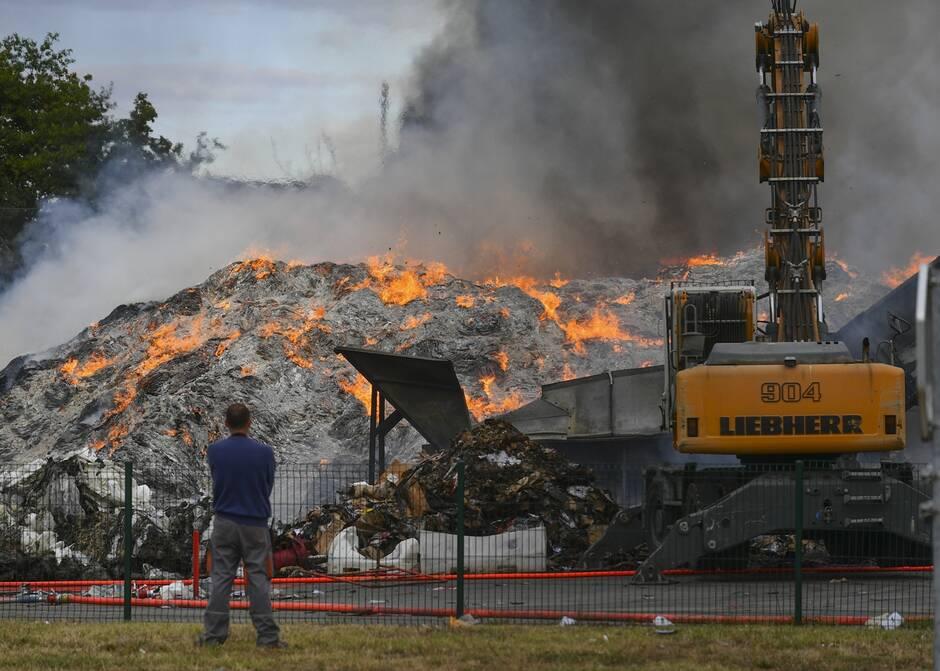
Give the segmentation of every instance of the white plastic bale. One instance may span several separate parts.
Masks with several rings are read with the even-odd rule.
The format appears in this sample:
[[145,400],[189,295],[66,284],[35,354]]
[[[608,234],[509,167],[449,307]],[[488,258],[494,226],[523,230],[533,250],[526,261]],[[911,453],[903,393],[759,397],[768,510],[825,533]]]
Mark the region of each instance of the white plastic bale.
[[337,574],[361,572],[375,569],[379,566],[416,570],[419,564],[419,545],[417,539],[405,539],[396,546],[391,553],[377,561],[363,555],[358,548],[358,537],[356,528],[352,526],[340,532],[331,542],[328,552],[327,572],[331,574]]
[[21,546],[29,553],[34,553],[38,554],[53,551],[58,541],[56,534],[52,531],[46,531],[38,532],[23,528],[21,531]]
[[[542,572],[546,571],[547,539],[544,527],[514,531],[488,536],[464,536],[464,573],[514,572]],[[428,574],[454,573],[457,567],[457,535],[437,532],[421,531],[419,537],[421,552],[421,571]]]
[[160,597],[162,600],[193,599],[193,592],[192,585],[185,584],[181,581],[175,581],[160,588]]

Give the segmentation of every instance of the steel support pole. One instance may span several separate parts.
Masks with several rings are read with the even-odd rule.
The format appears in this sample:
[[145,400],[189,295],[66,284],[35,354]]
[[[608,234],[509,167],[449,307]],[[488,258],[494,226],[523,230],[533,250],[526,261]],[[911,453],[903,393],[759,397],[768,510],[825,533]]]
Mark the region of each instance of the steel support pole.
[[132,582],[131,578],[132,562],[132,555],[134,546],[133,535],[133,470],[132,461],[125,462],[124,477],[124,571],[123,600],[123,619],[129,622],[132,618],[131,600],[132,594]]
[[[383,427],[378,433],[378,474],[384,473],[386,467],[385,448],[385,443],[386,429]],[[378,422],[377,426],[381,426],[384,422],[385,418],[385,411],[386,407],[384,394],[379,391],[378,398]]]
[[371,389],[370,420],[369,431],[369,450],[368,473],[368,479],[370,484],[375,484],[376,437],[378,394],[378,389],[372,384]]
[[920,417],[920,438],[932,446],[932,461],[930,472],[932,483],[932,500],[922,505],[922,514],[931,516],[931,521],[934,571],[932,575],[934,636],[933,652],[934,660],[934,669],[940,671],[940,582],[937,578],[937,568],[940,564],[940,437],[937,430],[937,419],[940,415],[940,395],[935,387],[937,364],[940,359],[940,340],[934,330],[940,318],[940,302],[935,298],[940,282],[933,264],[923,264],[919,269],[917,283],[917,293],[915,309],[915,324],[916,378]]
[[192,533],[192,567],[193,589],[193,598],[198,600],[200,589],[200,553],[201,535],[199,530],[194,529]]
[[464,613],[464,501],[465,479],[465,465],[463,459],[459,459],[456,464],[457,480],[455,497],[457,509],[457,532],[456,605],[456,618],[461,617]]
[[940,564],[940,484],[940,436],[937,429],[937,419],[940,415],[940,394],[935,387],[937,380],[937,362],[940,362],[940,339],[935,329],[940,319],[940,302],[936,298],[940,285],[940,274],[931,264],[920,270],[918,293],[918,308],[923,308],[927,327],[918,330],[918,337],[926,340],[922,347],[918,348],[918,355],[924,358],[924,362],[918,361],[918,376],[925,378],[917,383],[928,389],[928,393],[919,395],[923,403],[930,405],[932,412],[927,412],[926,408],[921,408],[921,412],[927,414],[922,423],[922,439],[932,442],[933,467],[932,504],[933,513],[932,522],[933,563],[934,621],[934,670],[940,671],[940,581],[937,576],[937,568]]
[[[934,605],[933,613],[934,631],[933,644],[934,666],[935,671],[940,671],[940,581],[937,574],[937,568],[940,564],[940,515],[938,511],[940,507],[940,441],[935,430],[932,437],[932,463],[933,469],[932,476],[933,480],[932,489],[932,526],[933,564],[932,581]],[[940,411],[940,402],[935,400],[935,408]]]
[[803,506],[804,484],[804,464],[802,460],[798,460],[795,465],[794,488],[794,517],[794,539],[795,543],[794,552],[794,624],[798,625],[802,624],[802,594],[803,590],[802,569],[803,548],[802,544],[803,532]]

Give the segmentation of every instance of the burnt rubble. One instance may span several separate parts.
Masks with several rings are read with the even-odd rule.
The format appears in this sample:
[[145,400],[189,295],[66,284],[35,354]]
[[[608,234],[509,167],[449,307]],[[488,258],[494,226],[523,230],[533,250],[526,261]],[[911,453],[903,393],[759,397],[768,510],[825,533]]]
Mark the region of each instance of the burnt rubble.
[[[0,579],[92,579],[120,576],[123,570],[124,514],[124,470],[122,465],[75,455],[63,460],[38,461],[4,473],[0,479]],[[197,495],[178,498],[166,505],[155,499],[151,488],[134,480],[132,484],[134,507],[132,530],[134,541],[132,569],[134,575],[145,575],[155,569],[162,573],[183,575],[191,569],[192,529],[205,527],[210,511],[208,496]]]
[[554,569],[573,568],[589,545],[600,537],[619,509],[608,493],[597,486],[590,470],[572,464],[555,451],[533,442],[505,421],[488,420],[457,437],[448,449],[426,458],[412,468],[392,467],[375,486],[357,482],[341,492],[342,502],[314,507],[305,518],[287,526],[275,546],[282,549],[295,547],[298,539],[312,555],[325,555],[334,537],[350,525],[356,528],[361,552],[378,560],[407,538],[417,538],[419,530],[455,533],[457,529],[457,463],[460,458],[465,464],[464,514],[465,534],[480,537],[544,525],[548,541],[548,566]]

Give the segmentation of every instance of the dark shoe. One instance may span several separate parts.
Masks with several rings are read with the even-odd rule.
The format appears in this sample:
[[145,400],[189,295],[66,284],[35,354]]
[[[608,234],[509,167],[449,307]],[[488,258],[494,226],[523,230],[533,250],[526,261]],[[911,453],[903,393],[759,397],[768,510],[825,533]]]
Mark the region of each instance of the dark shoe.
[[274,642],[268,643],[258,643],[257,646],[258,648],[271,649],[286,649],[290,646],[286,642],[279,640]]
[[196,647],[219,647],[225,642],[221,640],[215,639],[206,638],[205,634],[201,634],[196,637],[195,642]]

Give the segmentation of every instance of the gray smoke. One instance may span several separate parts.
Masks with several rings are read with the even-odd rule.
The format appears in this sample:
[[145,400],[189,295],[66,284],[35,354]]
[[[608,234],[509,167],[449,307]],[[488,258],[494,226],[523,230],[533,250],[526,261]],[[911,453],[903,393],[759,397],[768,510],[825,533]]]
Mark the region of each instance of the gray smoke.
[[[510,272],[635,276],[654,271],[660,260],[711,251],[730,252],[756,243],[769,195],[756,176],[757,121],[752,25],[770,12],[766,2],[681,0],[453,0],[442,4],[451,19],[417,63],[397,151],[380,174],[354,188],[285,189],[232,187],[210,180],[159,172],[116,183],[94,210],[69,200],[48,203],[30,236],[27,270],[0,298],[0,361],[61,342],[123,302],[159,299],[201,280],[251,247],[307,261],[354,260],[398,246],[405,256],[445,261],[457,274],[473,277]],[[820,23],[828,182],[820,189],[829,249],[873,272],[906,260],[915,249],[935,253],[940,246],[937,223],[940,132],[934,116],[940,105],[940,55],[934,31],[940,20],[940,2],[919,0],[890,4],[855,0],[805,2],[810,19]]]

